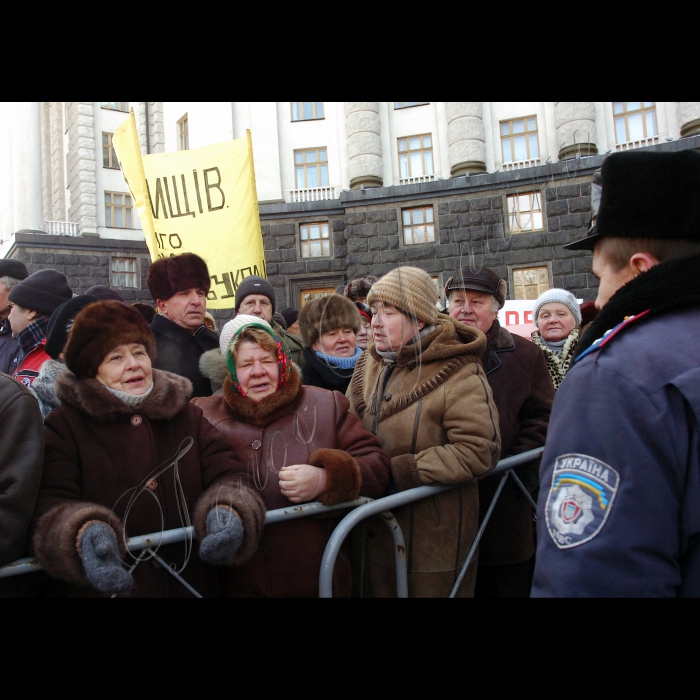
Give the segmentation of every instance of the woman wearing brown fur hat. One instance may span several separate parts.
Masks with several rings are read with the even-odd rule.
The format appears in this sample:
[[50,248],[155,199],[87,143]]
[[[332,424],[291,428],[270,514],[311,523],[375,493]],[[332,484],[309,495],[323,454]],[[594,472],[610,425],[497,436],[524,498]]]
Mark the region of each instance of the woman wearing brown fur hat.
[[348,388],[357,361],[362,353],[362,349],[356,345],[356,335],[361,327],[361,319],[358,311],[353,302],[337,294],[317,298],[303,307],[298,318],[301,334],[305,345],[304,356],[306,364],[302,371],[302,380],[304,384],[339,391],[344,394]]
[[[202,415],[201,411],[188,402],[193,387],[188,379],[151,368],[156,345],[147,323],[137,310],[118,301],[92,303],[77,315],[64,352],[67,370],[56,379],[56,393],[62,405],[51,412],[44,423],[45,453],[43,477],[34,518],[34,551],[51,578],[49,594],[69,597],[122,594],[138,597],[190,597],[192,592],[172,575],[174,571],[202,596],[219,595],[217,570],[211,566],[243,563],[254,555],[266,513],[260,497],[246,483],[245,470],[234,451]],[[191,525],[201,543],[195,553],[191,541],[159,547],[140,555],[127,553],[126,536],[142,535]]]
[[[340,393],[303,385],[286,347],[273,329],[252,319],[236,329],[226,353],[228,371],[221,396],[197,398],[193,402],[232,445],[248,465],[268,509],[291,508],[295,504],[317,500],[328,506],[353,500],[360,495],[377,498],[385,491],[389,476],[389,460],[376,438],[363,428],[358,418],[348,412],[348,400]],[[259,553],[246,565],[223,572],[228,593],[231,597],[317,597],[321,557],[338,518],[303,519],[265,526]],[[342,552],[334,573],[334,596],[347,596],[350,592],[350,574],[348,560]]]

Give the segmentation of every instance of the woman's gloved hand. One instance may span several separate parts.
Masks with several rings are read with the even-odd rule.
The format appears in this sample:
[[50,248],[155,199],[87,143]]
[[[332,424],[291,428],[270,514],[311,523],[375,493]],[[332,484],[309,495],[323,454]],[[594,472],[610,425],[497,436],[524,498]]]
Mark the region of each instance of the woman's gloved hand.
[[210,510],[206,518],[207,534],[201,542],[199,553],[201,559],[207,563],[214,565],[230,565],[242,543],[244,532],[243,524],[238,516],[233,510],[223,507],[215,507]]
[[90,582],[95,589],[103,593],[112,594],[125,594],[133,587],[133,576],[123,568],[120,558],[118,546],[115,534],[107,524],[99,522],[93,522],[86,527],[80,538],[80,554],[85,572]]

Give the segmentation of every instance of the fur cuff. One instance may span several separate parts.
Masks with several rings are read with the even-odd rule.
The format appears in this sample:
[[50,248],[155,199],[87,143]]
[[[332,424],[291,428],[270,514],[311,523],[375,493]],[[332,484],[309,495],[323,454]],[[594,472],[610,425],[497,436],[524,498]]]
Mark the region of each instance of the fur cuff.
[[200,541],[207,535],[206,518],[211,509],[222,506],[231,508],[241,519],[244,529],[243,541],[239,550],[232,562],[233,565],[240,565],[250,560],[256,552],[265,523],[266,509],[262,499],[258,493],[243,482],[243,478],[223,478],[207,489],[199,498],[194,508],[192,520],[196,535]]
[[391,470],[397,489],[399,492],[418,487],[422,485],[417,467],[415,456],[411,454],[406,454],[391,458]]
[[355,459],[344,450],[323,448],[312,453],[308,462],[311,466],[323,468],[327,474],[327,481],[326,490],[320,495],[318,500],[324,505],[329,506],[358,499],[361,486],[362,478],[360,469]]
[[84,572],[81,559],[76,545],[78,533],[84,525],[90,521],[100,521],[108,525],[115,533],[121,557],[125,557],[126,551],[124,530],[120,520],[110,509],[94,503],[67,501],[56,505],[43,515],[37,523],[33,540],[33,547],[38,560],[49,575],[73,584],[89,586],[90,584]]

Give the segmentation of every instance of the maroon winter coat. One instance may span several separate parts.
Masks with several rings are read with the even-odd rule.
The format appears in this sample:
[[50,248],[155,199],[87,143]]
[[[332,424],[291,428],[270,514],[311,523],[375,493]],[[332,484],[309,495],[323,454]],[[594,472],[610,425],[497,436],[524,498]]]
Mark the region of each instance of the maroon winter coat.
[[[150,395],[133,410],[93,379],[79,381],[68,371],[56,377],[56,393],[63,405],[49,413],[44,425],[45,449],[44,471],[34,519],[34,547],[38,559],[52,577],[50,595],[77,596],[100,596],[89,587],[76,546],[78,530],[90,520],[105,521],[115,530],[125,563],[134,563],[122,545],[124,529],[128,537],[188,526],[181,513],[190,516],[199,540],[206,534],[206,515],[215,504],[229,505],[239,514],[246,532],[235,562],[249,560],[255,550],[264,522],[265,510],[259,495],[245,484],[245,469],[232,448],[202,415],[201,410],[187,402],[193,389],[189,380],[167,372],[153,370],[154,388]],[[139,564],[134,571],[135,585],[129,595],[133,597],[192,597],[190,593],[153,559]],[[199,560],[196,543],[181,576],[205,597],[219,594],[218,570]],[[157,554],[180,569],[187,553],[185,543],[161,547]],[[172,463],[179,449],[180,457],[175,465],[155,473],[158,468]],[[137,492],[141,493],[126,516],[129,499]]]
[[[383,494],[389,483],[390,460],[375,436],[365,430],[357,416],[348,412],[349,402],[341,393],[302,385],[297,370],[293,367],[289,382],[275,393],[257,404],[234,391],[226,379],[222,396],[193,399],[193,403],[202,408],[205,415],[232,445],[248,467],[268,510],[295,507],[280,491],[278,472],[284,465],[307,464],[324,468],[327,472],[327,490],[317,499],[326,505],[351,501],[360,495],[377,498]],[[249,563],[225,571],[227,594],[233,597],[317,597],[321,559],[328,540],[340,516],[324,516],[299,519],[266,526],[258,552]],[[350,596],[351,579],[348,559],[342,551],[335,566],[334,596]]]
[[[497,319],[488,335],[487,347],[482,356],[482,361],[498,411],[501,437],[501,459],[544,446],[555,391],[543,354],[533,343],[502,328]],[[531,506],[510,477],[506,483],[480,543],[479,554],[479,565],[507,565],[527,561],[534,553],[534,536]],[[480,514],[481,521],[497,488],[500,478],[496,476],[479,482]],[[517,468],[516,472],[526,486],[536,486],[537,464]]]

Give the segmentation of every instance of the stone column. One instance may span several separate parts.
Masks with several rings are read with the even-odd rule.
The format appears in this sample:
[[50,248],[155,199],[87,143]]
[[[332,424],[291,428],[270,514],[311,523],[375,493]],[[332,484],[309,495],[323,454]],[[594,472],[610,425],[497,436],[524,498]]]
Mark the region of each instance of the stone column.
[[446,102],[447,132],[449,151],[450,175],[454,177],[465,175],[482,173],[486,171],[486,158],[485,131],[482,116],[482,102]]
[[164,120],[163,119],[163,102],[149,102],[149,123],[150,153],[163,153],[165,149]]
[[12,106],[12,170],[14,231],[27,230],[44,231],[43,216],[42,166],[41,120],[40,102],[14,102]]
[[54,219],[58,221],[67,221],[66,210],[65,167],[63,107],[63,102],[50,102],[49,106],[51,137],[51,160],[52,182],[52,207]]
[[93,102],[72,102],[67,104],[66,126],[68,133],[68,171],[67,176],[70,199],[69,220],[78,223],[80,235],[98,237],[97,228],[96,163]]
[[700,102],[678,102],[677,107],[678,121],[680,125],[680,134],[681,138],[692,136],[700,134]]
[[591,102],[555,102],[555,119],[557,144],[559,149],[558,160],[564,160],[574,158],[578,155],[584,156],[597,154],[597,135],[595,117],[595,104]]
[[383,187],[383,168],[380,129],[379,102],[345,102],[348,155],[349,159],[348,172],[351,189],[360,189],[362,185],[366,187]]

